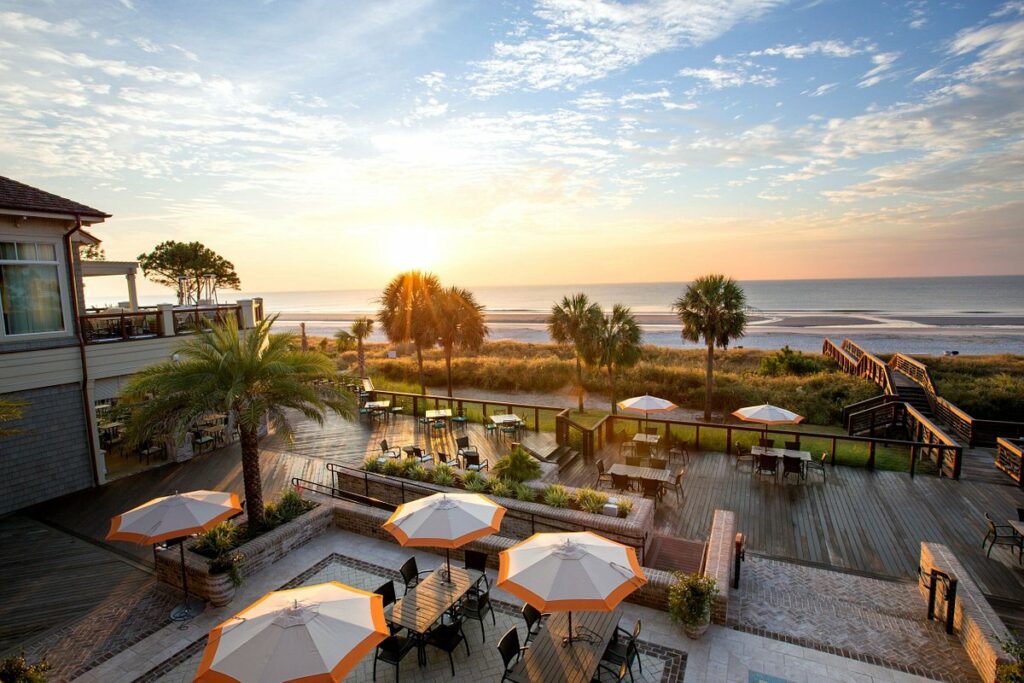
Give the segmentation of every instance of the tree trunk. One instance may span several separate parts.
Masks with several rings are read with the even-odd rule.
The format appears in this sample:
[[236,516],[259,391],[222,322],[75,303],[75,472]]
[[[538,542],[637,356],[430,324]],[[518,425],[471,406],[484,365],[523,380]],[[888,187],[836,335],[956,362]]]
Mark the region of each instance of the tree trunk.
[[423,368],[423,359],[422,348],[416,343],[416,349],[418,368],[418,378],[421,389],[421,394],[426,395],[425,382]]
[[614,374],[612,366],[610,365],[607,367],[609,379],[611,400],[611,411],[613,415],[617,414],[616,391]]
[[258,439],[258,433],[256,428],[240,425],[240,440],[243,478],[246,503],[246,511],[250,528],[256,528],[262,526],[264,519],[264,509]]
[[579,356],[577,353],[576,358],[577,391],[578,393],[578,408],[579,412],[583,413],[585,409],[584,403],[582,371],[582,364]]
[[366,379],[365,362],[365,352],[363,340],[361,337],[357,339],[358,347],[358,365],[361,379]]
[[714,343],[712,342],[707,344],[706,373],[706,378],[704,414],[704,420],[707,422],[711,420],[712,392],[713,392],[713,367]]
[[452,350],[449,348],[445,348],[444,353],[445,353],[445,357],[447,380],[447,394],[449,398],[453,397],[452,370],[451,366],[452,356]]

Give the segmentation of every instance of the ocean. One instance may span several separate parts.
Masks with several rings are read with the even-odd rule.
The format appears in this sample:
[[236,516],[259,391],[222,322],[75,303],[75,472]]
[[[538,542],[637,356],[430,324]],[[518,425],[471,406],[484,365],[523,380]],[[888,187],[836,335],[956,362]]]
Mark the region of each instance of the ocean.
[[[922,354],[960,353],[965,354],[1024,353],[1024,276],[927,278],[743,281],[752,319],[745,336],[735,346],[772,349],[786,345],[803,351],[818,351],[825,335],[838,341],[847,335],[879,354],[898,351]],[[686,283],[631,283],[471,288],[487,309],[491,338],[538,342],[549,341],[543,320],[553,304],[567,294],[582,291],[606,308],[618,302],[629,306],[641,321],[645,343],[674,347],[693,347],[680,338],[679,326],[671,312],[671,304],[681,293]],[[277,329],[295,329],[304,321],[309,335],[332,335],[359,314],[374,314],[380,289],[298,292],[221,292],[222,302],[261,295],[267,311],[280,314]],[[166,301],[168,297],[140,297],[145,305]],[[372,339],[384,341],[379,333]]]

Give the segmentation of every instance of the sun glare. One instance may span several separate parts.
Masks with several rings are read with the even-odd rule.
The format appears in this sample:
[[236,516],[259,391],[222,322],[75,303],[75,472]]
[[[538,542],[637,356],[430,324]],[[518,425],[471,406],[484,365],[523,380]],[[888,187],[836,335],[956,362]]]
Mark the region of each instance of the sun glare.
[[439,243],[443,240],[437,229],[423,226],[398,226],[400,227],[382,228],[380,258],[391,268],[399,270],[430,270],[436,267],[439,254]]

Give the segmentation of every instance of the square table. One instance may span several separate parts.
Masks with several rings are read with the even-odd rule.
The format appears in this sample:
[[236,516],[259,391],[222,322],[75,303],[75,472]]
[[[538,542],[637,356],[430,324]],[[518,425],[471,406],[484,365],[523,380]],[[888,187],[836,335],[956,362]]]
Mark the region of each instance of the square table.
[[660,440],[660,435],[656,434],[636,433],[633,438],[634,443],[658,444]]
[[780,458],[787,456],[800,458],[804,462],[812,460],[812,456],[810,452],[758,446],[752,446],[750,452],[754,455],[768,455]]
[[517,424],[521,422],[521,418],[517,415],[513,414],[499,414],[490,416],[491,421],[497,426],[501,426],[507,424]]
[[664,484],[668,484],[672,483],[673,474],[669,470],[634,466],[617,463],[612,465],[608,472],[609,474],[624,475],[631,479],[643,479],[660,482]]
[[574,640],[571,645],[563,646],[563,640],[568,634],[568,613],[558,612],[549,617],[507,679],[520,683],[545,683],[551,681],[570,683],[589,683],[597,670],[603,654],[615,631],[619,618],[618,612],[573,612],[573,626],[577,635],[587,635],[589,640],[581,641]]
[[445,565],[442,565],[422,580],[405,595],[385,610],[385,618],[389,623],[404,627],[414,634],[423,635],[483,576],[482,572],[453,566],[451,569],[452,579],[450,583],[444,579]]
[[364,404],[364,407],[373,410],[384,410],[389,409],[391,404],[390,400],[380,400],[378,401],[369,401]]
[[425,411],[425,417],[429,420],[435,420],[446,419],[452,417],[452,411],[449,409],[439,409],[435,410],[429,410]]

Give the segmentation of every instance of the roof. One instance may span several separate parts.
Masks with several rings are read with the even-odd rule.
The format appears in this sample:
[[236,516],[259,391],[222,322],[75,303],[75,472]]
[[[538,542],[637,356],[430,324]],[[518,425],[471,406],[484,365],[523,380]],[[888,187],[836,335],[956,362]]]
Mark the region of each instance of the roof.
[[47,213],[78,215],[85,217],[107,218],[111,215],[85,205],[2,176],[0,176],[0,210],[18,210]]

